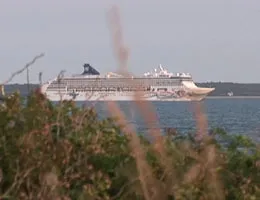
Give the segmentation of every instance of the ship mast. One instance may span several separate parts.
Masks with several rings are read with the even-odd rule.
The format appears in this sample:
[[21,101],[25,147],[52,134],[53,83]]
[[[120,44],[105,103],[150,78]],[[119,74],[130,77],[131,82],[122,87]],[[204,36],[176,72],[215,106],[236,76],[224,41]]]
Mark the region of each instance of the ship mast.
[[39,81],[41,87],[42,84],[42,72],[40,72],[39,75]]

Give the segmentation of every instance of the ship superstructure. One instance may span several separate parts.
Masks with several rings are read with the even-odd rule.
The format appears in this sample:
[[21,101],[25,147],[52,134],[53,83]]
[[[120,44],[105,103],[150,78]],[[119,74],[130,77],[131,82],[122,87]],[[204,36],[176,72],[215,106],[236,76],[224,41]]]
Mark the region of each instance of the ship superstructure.
[[176,73],[176,74],[169,72],[161,65],[157,68],[140,76],[132,76],[109,72],[109,73],[102,75],[94,68],[89,64],[84,64],[84,72],[78,75],[58,77],[42,85],[41,88],[42,92],[52,101],[68,100],[83,101],[130,101],[135,100],[135,93],[139,91],[141,95],[139,100],[152,101],[199,101],[205,98],[208,94],[214,90],[214,88],[203,88],[197,87],[194,83],[191,75],[186,73]]

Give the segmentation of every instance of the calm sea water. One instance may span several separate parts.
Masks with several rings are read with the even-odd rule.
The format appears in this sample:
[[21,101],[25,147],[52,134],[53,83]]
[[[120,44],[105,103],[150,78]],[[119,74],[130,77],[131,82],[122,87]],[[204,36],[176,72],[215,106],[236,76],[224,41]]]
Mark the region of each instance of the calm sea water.
[[[202,104],[208,119],[209,128],[214,128],[219,127],[224,128],[228,132],[232,134],[241,134],[248,135],[257,140],[260,141],[260,99],[243,99],[228,98],[224,99],[205,99]],[[172,127],[177,129],[177,131],[184,133],[195,131],[196,126],[194,118],[194,103],[190,102],[152,102],[155,110],[158,122],[152,126],[162,128]],[[118,104],[127,117],[128,123],[134,124],[138,131],[146,131],[147,126],[133,102],[119,102]],[[106,103],[102,102],[94,103],[94,106],[100,118],[103,118],[109,116],[109,114]]]

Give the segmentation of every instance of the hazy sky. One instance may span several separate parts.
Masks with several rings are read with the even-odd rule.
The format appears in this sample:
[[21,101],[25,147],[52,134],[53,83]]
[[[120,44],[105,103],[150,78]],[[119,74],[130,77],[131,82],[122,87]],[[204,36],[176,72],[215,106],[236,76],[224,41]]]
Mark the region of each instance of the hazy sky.
[[[108,27],[107,13],[113,3],[117,4],[120,10],[125,42],[130,48],[129,69],[136,74],[143,73],[161,64],[167,67],[171,72],[191,72],[195,81],[224,81],[247,82],[260,82],[260,0],[122,0],[118,1],[104,0],[46,0],[42,1],[30,0],[0,0],[0,23],[1,27],[0,38],[0,82],[4,81],[11,73],[21,68],[36,55],[44,52],[46,56],[38,60],[30,72],[30,82],[38,82],[38,72],[42,71],[44,81],[52,78],[62,70],[66,70],[66,74],[81,73],[83,69],[82,64],[88,62],[102,73],[115,70],[117,63],[113,52],[111,36]],[[15,78],[13,82],[26,82],[26,73]]]

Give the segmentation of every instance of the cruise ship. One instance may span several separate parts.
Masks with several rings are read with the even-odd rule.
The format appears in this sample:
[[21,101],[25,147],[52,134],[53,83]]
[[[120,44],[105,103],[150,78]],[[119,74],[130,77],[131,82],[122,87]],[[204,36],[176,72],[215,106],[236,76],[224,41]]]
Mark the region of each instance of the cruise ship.
[[205,88],[197,87],[194,83],[191,75],[186,73],[176,73],[168,72],[168,70],[161,65],[149,72],[145,73],[141,76],[123,75],[119,73],[114,73],[110,72],[102,75],[94,67],[89,64],[83,64],[84,70],[81,74],[67,76],[63,74],[62,78],[60,75],[49,81],[41,85],[41,90],[43,94],[45,94],[48,99],[52,101],[68,100],[81,101],[131,101],[136,100],[136,94],[139,92],[138,100],[151,101],[202,101],[208,94],[214,90],[214,88]]

